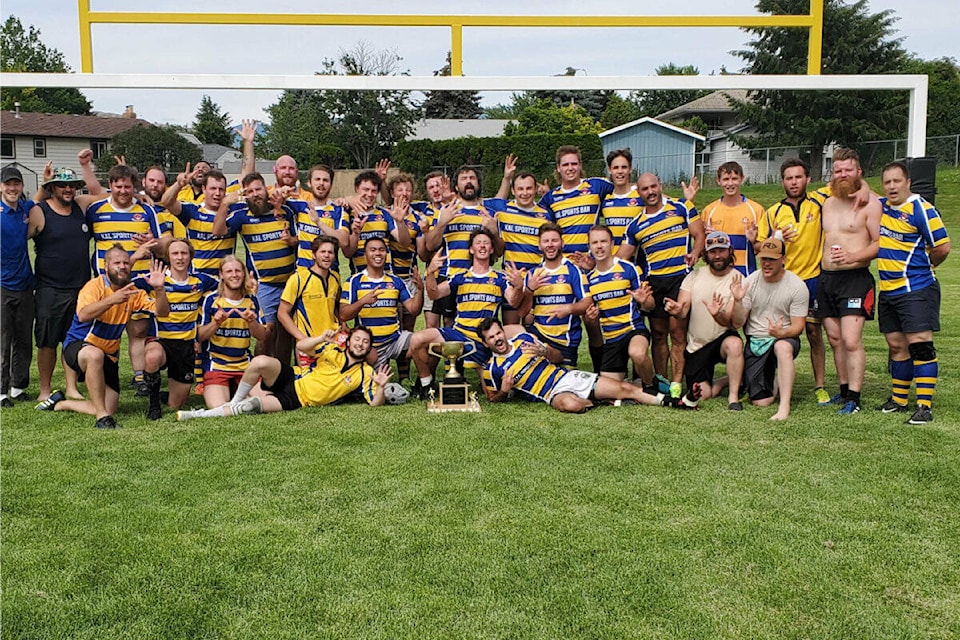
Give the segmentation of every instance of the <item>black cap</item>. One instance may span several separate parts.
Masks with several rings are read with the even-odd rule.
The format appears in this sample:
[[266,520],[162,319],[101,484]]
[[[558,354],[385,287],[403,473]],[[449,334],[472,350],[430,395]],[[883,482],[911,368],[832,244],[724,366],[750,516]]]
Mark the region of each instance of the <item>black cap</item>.
[[0,175],[0,183],[5,183],[11,180],[17,180],[23,183],[23,178],[19,169],[12,165],[8,165],[2,169],[2,175]]

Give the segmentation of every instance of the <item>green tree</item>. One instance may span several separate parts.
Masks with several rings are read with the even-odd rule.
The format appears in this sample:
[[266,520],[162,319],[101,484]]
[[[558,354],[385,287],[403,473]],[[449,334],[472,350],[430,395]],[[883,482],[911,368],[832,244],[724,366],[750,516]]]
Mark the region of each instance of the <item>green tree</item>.
[[640,111],[634,102],[624,98],[615,93],[610,98],[600,123],[604,130],[610,129],[627,123],[642,117]]
[[221,112],[221,108],[208,95],[204,94],[192,128],[194,134],[203,144],[217,144],[230,147],[234,146],[234,132],[230,129],[229,114]]
[[960,133],[960,67],[955,59],[946,57],[933,60],[922,60],[918,58],[910,58],[904,65],[902,72],[910,74],[926,74],[929,79],[928,91],[927,136],[942,136]]
[[587,134],[598,133],[603,129],[583,108],[575,104],[564,106],[559,106],[549,100],[542,99],[523,109],[518,115],[516,124],[508,124],[504,132],[506,136],[519,135],[526,135],[538,133],[555,134]]
[[[532,101],[547,100],[559,107],[563,107],[575,104],[583,108],[593,120],[600,121],[611,97],[616,92],[609,90],[537,90],[523,93],[521,100]],[[567,67],[565,71],[557,76],[574,76],[580,69]],[[516,102],[517,94],[513,94]]]
[[266,108],[270,123],[264,126],[264,134],[256,143],[257,149],[269,157],[277,157],[284,154],[291,155],[302,168],[321,163],[337,167],[344,166],[346,158],[345,150],[333,142],[335,138],[334,128],[328,115],[321,106],[319,92],[304,90],[290,90],[283,92],[277,102]]
[[[40,39],[40,31],[32,25],[26,30],[19,19],[11,14],[4,23],[0,32],[0,70],[7,72],[36,72],[67,73],[72,70],[66,63],[62,53],[43,44]],[[4,88],[0,100],[0,107],[4,110],[13,110],[18,102],[22,111],[89,115],[93,106],[77,88]]]
[[[765,91],[751,91],[746,101],[735,101],[734,106],[741,121],[754,126],[757,135],[735,137],[736,143],[746,148],[796,145],[811,148],[811,166],[814,179],[818,179],[825,144],[833,143],[854,146],[863,141],[900,137],[905,130],[906,110],[904,97],[876,91]],[[848,4],[840,0],[826,0],[824,4],[823,74],[868,74],[899,73],[904,66],[906,55],[893,28],[896,18],[892,10],[869,13],[866,0]],[[806,69],[808,34],[805,30],[781,28],[747,28],[756,38],[747,43],[747,48],[734,52],[747,63],[742,71],[753,74],[804,74]],[[807,0],[759,0],[756,6],[761,13],[788,14],[805,14],[809,8]]]
[[[127,163],[141,171],[152,165],[162,166],[168,173],[175,173],[183,170],[187,162],[194,163],[202,159],[201,149],[187,140],[172,126],[160,126],[138,125],[112,137],[109,142],[111,155],[124,156]],[[103,171],[114,164],[112,159],[107,167],[98,166],[98,170]]]
[[[476,119],[484,112],[480,106],[480,96],[478,91],[430,91],[426,93],[426,98],[422,105],[425,118]],[[434,71],[433,76],[451,76],[451,54],[448,50],[445,64],[441,69]]]
[[[631,92],[630,98],[636,105],[640,113],[639,117],[655,117],[670,110],[693,101],[710,93],[710,91],[702,90],[642,90]],[[677,65],[671,62],[660,66],[656,69],[656,76],[694,76],[699,75],[699,69],[692,65]]]

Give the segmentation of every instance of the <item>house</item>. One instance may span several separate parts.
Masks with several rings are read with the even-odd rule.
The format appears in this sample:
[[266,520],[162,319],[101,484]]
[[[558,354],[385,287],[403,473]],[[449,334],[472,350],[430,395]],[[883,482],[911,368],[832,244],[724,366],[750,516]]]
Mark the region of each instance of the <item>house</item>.
[[147,121],[137,118],[131,105],[123,115],[101,113],[92,115],[54,114],[14,111],[0,111],[0,165],[16,164],[23,174],[25,191],[31,193],[41,179],[44,167],[49,161],[56,167],[66,167],[79,170],[77,155],[81,150],[89,148],[93,151],[95,161],[109,153],[109,138],[138,125],[154,126]]
[[[204,144],[194,134],[180,131],[179,135],[195,146],[201,149],[203,161],[223,172],[230,179],[239,179],[242,163],[242,152],[237,149],[217,144]],[[274,184],[273,169],[275,161],[270,159],[256,158],[254,171],[262,173],[268,186]]]
[[502,136],[506,125],[513,121],[508,119],[423,119],[414,124],[413,132],[406,139],[411,140],[445,140],[469,137],[497,137]]
[[[730,100],[743,101],[748,99],[746,90],[719,90],[658,115],[658,119],[677,124],[693,117],[698,117],[706,123],[708,130],[703,150],[697,161],[697,174],[704,180],[713,180],[719,166],[728,161],[736,161],[743,167],[745,178],[754,183],[778,182],[780,164],[788,157],[802,157],[809,159],[809,150],[794,148],[769,148],[745,151],[733,142],[733,136],[749,136],[756,131],[752,126],[738,121],[735,111],[730,105]],[[829,158],[829,153],[825,153],[825,158]]]
[[637,173],[652,172],[659,176],[663,182],[675,184],[694,175],[695,168],[696,143],[705,141],[704,137],[668,123],[649,117],[644,117],[600,133],[604,156],[614,150],[629,148],[633,155],[633,168]]

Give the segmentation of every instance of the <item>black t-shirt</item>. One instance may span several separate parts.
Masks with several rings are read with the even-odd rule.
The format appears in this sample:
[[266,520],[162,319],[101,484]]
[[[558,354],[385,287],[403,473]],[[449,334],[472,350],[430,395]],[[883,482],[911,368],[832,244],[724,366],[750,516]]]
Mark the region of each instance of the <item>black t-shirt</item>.
[[38,204],[44,216],[44,229],[34,238],[36,251],[35,270],[37,287],[50,287],[66,289],[81,289],[91,277],[90,246],[91,234],[86,222],[84,211],[74,202],[68,216],[57,214],[45,201]]

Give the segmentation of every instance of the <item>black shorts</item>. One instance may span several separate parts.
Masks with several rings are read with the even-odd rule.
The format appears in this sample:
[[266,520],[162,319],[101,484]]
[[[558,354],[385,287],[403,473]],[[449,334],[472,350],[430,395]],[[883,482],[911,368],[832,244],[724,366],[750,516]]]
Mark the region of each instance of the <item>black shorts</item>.
[[50,287],[44,287],[36,290],[35,298],[36,304],[34,333],[37,348],[56,348],[64,341],[76,311],[79,289],[61,289]]
[[649,331],[633,330],[615,342],[604,343],[602,354],[600,371],[626,374],[628,369],[628,364],[630,360],[629,353],[629,345],[633,338],[637,336],[642,336],[646,338],[649,345],[650,338]]
[[761,355],[754,355],[750,348],[750,342],[749,338],[745,341],[744,354],[744,375],[742,388],[746,388],[751,401],[773,397],[774,382],[776,376],[777,360],[774,350],[777,342],[785,341],[791,344],[794,360],[800,351],[800,338],[784,338],[778,339]]
[[919,333],[927,331],[940,332],[940,315],[941,292],[939,282],[934,282],[931,286],[918,290],[895,296],[890,296],[882,294],[879,296],[878,313],[879,328],[881,333],[901,332],[906,333]]
[[737,331],[729,330],[695,352],[685,352],[684,369],[684,375],[687,388],[692,388],[694,383],[703,382],[713,383],[715,366],[720,363],[726,363],[722,353],[722,344],[727,338],[732,336],[738,338],[742,343],[742,339]]
[[[78,361],[79,351],[89,343],[79,341],[75,341],[63,347],[62,354],[65,363],[78,374],[78,382],[85,382],[85,374],[81,368]],[[109,358],[105,353],[103,364],[104,379],[106,386],[120,394],[119,363]]]
[[166,368],[168,372],[168,379],[187,384],[192,384],[195,379],[195,361],[196,357],[195,342],[191,340],[166,339],[161,338],[156,341],[162,346],[166,357]]
[[671,276],[649,277],[648,281],[651,287],[656,306],[649,313],[649,317],[654,318],[667,318],[671,317],[664,307],[664,299],[669,298],[676,301],[679,295],[681,285],[687,274],[680,274]]
[[292,367],[287,362],[281,362],[281,370],[276,380],[272,385],[267,385],[263,380],[261,384],[262,389],[277,398],[280,403],[282,410],[286,411],[295,410],[301,408],[302,404],[296,392],[295,384],[296,376]]
[[862,316],[869,320],[873,320],[875,303],[875,280],[867,267],[844,271],[822,271],[819,277],[816,294],[816,318],[837,318],[845,316]]

